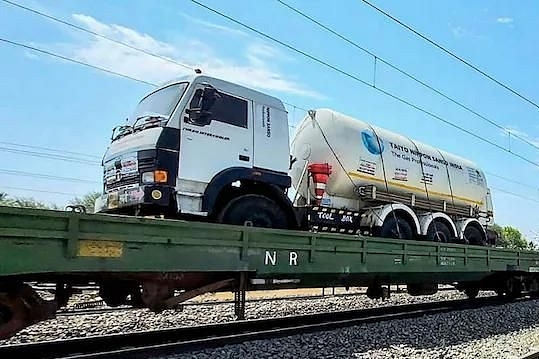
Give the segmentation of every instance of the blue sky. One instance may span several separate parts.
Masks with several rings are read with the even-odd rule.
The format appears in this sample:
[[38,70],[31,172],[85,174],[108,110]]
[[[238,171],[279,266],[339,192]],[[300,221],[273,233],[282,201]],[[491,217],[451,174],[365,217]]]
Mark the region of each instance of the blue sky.
[[[280,97],[284,101],[304,108],[329,107],[473,160],[486,171],[489,184],[493,189],[496,223],[516,226],[530,238],[539,230],[539,168],[388,97],[357,81],[331,70],[208,11],[189,1],[128,1],[90,2],[77,0],[36,2],[17,0],[21,4],[178,62],[202,68],[205,72],[247,85]],[[32,196],[43,201],[63,204],[72,197],[100,188],[101,172],[99,161],[107,146],[112,128],[128,116],[139,99],[151,86],[0,42],[0,120],[3,125],[0,135],[0,190],[15,196]],[[333,7],[326,1],[286,0],[291,4],[384,59],[435,87],[510,131],[539,146],[538,110],[425,42],[358,0],[343,0]],[[375,4],[534,100],[539,101],[536,35],[539,28],[535,18],[539,8],[537,2],[483,1],[406,1],[372,0]],[[39,48],[152,83],[164,81],[187,72],[185,68],[51,21],[0,1],[0,37]],[[373,58],[316,26],[275,1],[201,0],[206,4],[317,57],[369,83],[373,82]],[[539,162],[539,150],[508,136],[508,132],[497,128],[378,62],[376,73],[376,85],[436,114],[532,161]],[[303,117],[304,111],[288,105],[291,125]],[[76,179],[71,181],[22,175],[25,173]],[[520,194],[532,200],[526,200],[507,194],[503,190]],[[21,146],[37,146],[60,150],[56,152]],[[496,174],[523,183],[518,184],[499,179]],[[50,155],[65,157],[53,159]]]

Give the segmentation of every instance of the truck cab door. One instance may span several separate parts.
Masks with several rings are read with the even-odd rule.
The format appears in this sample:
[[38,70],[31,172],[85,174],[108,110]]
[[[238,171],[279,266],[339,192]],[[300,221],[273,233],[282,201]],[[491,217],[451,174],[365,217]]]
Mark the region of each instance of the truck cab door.
[[252,101],[205,85],[199,84],[195,89],[186,109],[182,115],[179,175],[180,191],[183,183],[193,181],[206,184],[219,172],[230,167],[244,167],[253,168],[253,125]]

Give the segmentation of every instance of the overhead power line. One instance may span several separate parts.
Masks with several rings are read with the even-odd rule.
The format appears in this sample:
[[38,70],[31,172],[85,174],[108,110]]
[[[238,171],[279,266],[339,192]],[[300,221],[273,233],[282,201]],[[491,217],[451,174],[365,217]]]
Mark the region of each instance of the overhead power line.
[[53,191],[47,190],[43,190],[31,188],[18,187],[14,186],[8,186],[0,185],[1,190],[2,189],[9,190],[17,190],[21,191],[34,192],[51,194],[55,194],[68,196],[73,197],[82,197],[82,195],[80,195],[72,193]]
[[36,149],[50,152],[54,152],[59,153],[68,154],[95,159],[101,159],[101,157],[96,155],[89,154],[78,152],[71,151],[62,149],[58,149],[47,147],[38,146],[11,142],[0,141],[0,145],[4,145],[11,146],[26,148]]
[[498,85],[502,87],[538,109],[539,109],[539,105],[535,102],[529,98],[505,84],[495,78],[479,68],[468,61],[457,55],[453,52],[442,46],[403,22],[395,17],[366,0],[361,0],[366,4],[374,9],[384,15],[429,43],[462,63],[471,68],[482,75]]
[[187,69],[194,70],[195,68],[172,59],[153,53],[138,47],[136,47],[125,42],[120,41],[104,35],[82,27],[72,23],[42,12],[22,5],[8,0],[0,0],[5,3],[25,10],[31,12],[35,14],[63,24],[65,25],[79,30],[93,35],[107,40],[121,45],[128,48],[141,52],[153,57],[158,58],[165,61],[170,62],[183,67]]
[[539,191],[539,187],[534,186],[506,177],[487,171],[485,171],[485,175],[486,174],[489,176],[495,177],[511,183],[520,185],[521,186],[526,187]]
[[55,180],[70,182],[88,183],[93,184],[99,184],[102,182],[95,181],[76,178],[65,177],[53,175],[36,173],[14,170],[4,169],[0,169],[0,174],[10,175],[44,179]]
[[400,68],[371,51],[362,46],[350,39],[339,33],[298,9],[281,0],[276,0],[281,4],[301,16],[349,44],[373,57],[375,63],[379,61],[407,77],[427,88],[446,99],[469,112],[483,120],[500,129],[509,135],[520,140],[525,143],[539,150],[539,146],[536,144],[519,135],[514,133],[508,129],[483,115],[461,102],[449,96],[440,90],[432,86],[406,71]]
[[155,84],[143,80],[137,79],[128,75],[123,74],[110,70],[100,67],[81,61],[61,55],[45,50],[32,46],[9,40],[4,38],[0,38],[0,42],[2,42],[34,51],[54,57],[70,62],[85,66],[111,74],[149,85],[156,86]]
[[[503,126],[496,123],[463,104],[451,98],[437,89],[429,85],[403,70],[397,67],[370,51],[347,38],[293,7],[281,0],[277,0],[283,5],[287,7],[350,44],[374,57],[374,59],[380,61],[390,67],[426,87],[484,120],[488,122],[514,137],[519,139],[537,149],[539,149],[537,145],[508,130]],[[96,36],[159,59],[178,65],[191,70],[195,70],[195,67],[187,65],[175,60],[146,50],[115,39],[110,37],[85,28],[54,16],[8,0],[0,0],[5,3],[33,13],[48,19]],[[142,80],[132,78],[136,81],[146,82]],[[368,4],[381,11],[373,5],[365,1]],[[292,106],[302,109],[300,107],[293,105]]]
[[74,157],[52,154],[42,153],[34,151],[23,150],[4,147],[0,147],[0,152],[5,152],[19,154],[36,157],[43,158],[58,160],[69,162],[79,163],[83,164],[99,166],[101,163],[97,161],[92,161],[88,159],[83,159]]
[[533,202],[539,203],[539,200],[534,199],[514,192],[509,191],[495,187],[490,187],[491,189],[516,197]]
[[250,26],[234,18],[195,0],[189,0],[192,2],[203,8],[231,21],[259,35],[308,58],[313,61],[343,75],[386,95],[423,113],[461,131],[470,135],[503,151],[511,154],[539,168],[539,163],[529,159],[504,147],[473,132],[451,122],[431,112],[379,87],[377,87],[375,83],[372,84],[342,69],[316,57],[315,56],[297,48]]
[[[475,134],[468,130],[462,128],[447,121],[436,115],[390,93],[352,75],[334,66],[316,58],[281,41],[273,38],[224,14],[222,14],[199,3],[197,1],[191,0],[195,3],[226,18],[263,36],[284,46],[332,69],[350,77],[391,97],[433,117],[439,120],[486,142],[500,149],[510,153],[537,166],[539,165],[529,160],[498,145]],[[74,157],[55,155],[0,147],[0,151],[4,151],[54,159],[99,165],[101,163],[92,161],[74,158]],[[30,148],[43,149],[51,151],[61,151],[43,147],[39,148],[38,146],[23,145],[4,142],[2,144],[26,146]],[[134,78],[118,73],[113,73],[126,78],[139,82],[144,82],[152,86],[157,86],[156,84],[148,83],[139,79]],[[307,109],[284,101],[284,104],[306,111]],[[46,54],[57,57],[60,56],[69,61],[74,60],[49,52],[45,52]],[[106,72],[111,73],[111,71],[90,65],[89,67]],[[65,151],[67,153],[81,155],[81,153]],[[75,60],[76,63],[87,66],[89,65]],[[1,0],[10,4],[12,3],[6,0]],[[15,42],[9,41],[12,45]],[[40,51],[40,49],[35,49],[35,51]],[[138,51],[140,49],[132,48]],[[494,175],[498,177],[502,176]],[[63,19],[61,22],[64,23]]]
[[[175,64],[194,71],[197,68],[185,64],[175,60],[146,50],[115,39],[110,37],[91,30],[85,28],[68,21],[59,18],[54,16],[20,4],[7,0],[0,0],[5,3],[19,8],[27,11],[73,28],[99,37],[134,50],[159,59]],[[287,105],[306,111],[308,110],[299,106],[290,103],[284,102]],[[137,79],[133,79],[137,81],[141,81],[143,80]],[[158,86],[155,84],[150,84],[153,86]]]

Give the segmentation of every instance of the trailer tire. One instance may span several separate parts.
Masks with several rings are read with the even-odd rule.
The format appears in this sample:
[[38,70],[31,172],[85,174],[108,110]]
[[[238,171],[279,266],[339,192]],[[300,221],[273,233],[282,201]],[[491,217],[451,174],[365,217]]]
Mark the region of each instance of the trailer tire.
[[467,242],[468,244],[475,245],[485,246],[486,242],[484,237],[479,229],[474,226],[470,225],[469,225],[465,228],[464,233],[464,238]]
[[405,239],[413,239],[413,233],[411,225],[403,218],[397,215],[389,214],[384,221],[382,226],[380,230],[380,236],[384,238]]
[[245,225],[250,224],[255,227],[276,228],[284,229],[288,228],[288,220],[285,212],[276,202],[265,196],[252,194],[246,194],[233,199],[222,209],[217,218],[218,223],[222,223],[236,225]]
[[440,221],[433,220],[430,224],[427,231],[427,239],[436,242],[447,243],[451,242],[451,232],[446,224]]

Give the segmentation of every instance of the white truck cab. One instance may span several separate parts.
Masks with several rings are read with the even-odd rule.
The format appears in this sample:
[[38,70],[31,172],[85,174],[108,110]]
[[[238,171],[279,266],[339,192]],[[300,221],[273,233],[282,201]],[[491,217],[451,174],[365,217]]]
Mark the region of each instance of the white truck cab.
[[167,83],[143,97],[125,124],[115,128],[103,160],[104,172],[103,195],[95,202],[95,212],[101,212],[146,215],[163,215],[175,218],[185,216],[207,217],[227,223],[259,222],[260,226],[289,227],[295,218],[286,193],[291,184],[288,172],[290,165],[287,111],[279,99],[239,85],[197,73]]

